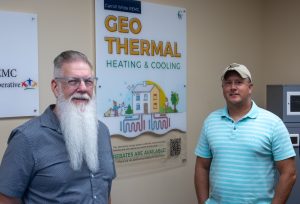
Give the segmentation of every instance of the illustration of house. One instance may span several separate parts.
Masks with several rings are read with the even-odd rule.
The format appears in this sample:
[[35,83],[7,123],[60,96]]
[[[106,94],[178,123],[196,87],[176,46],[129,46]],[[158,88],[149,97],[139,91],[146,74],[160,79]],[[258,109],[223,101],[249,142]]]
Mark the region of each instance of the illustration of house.
[[144,84],[137,84],[133,90],[132,91],[133,109],[133,113],[136,114],[158,113],[160,108],[159,106],[160,98],[159,90],[156,86],[152,84],[153,85],[146,84],[146,82],[142,83]]

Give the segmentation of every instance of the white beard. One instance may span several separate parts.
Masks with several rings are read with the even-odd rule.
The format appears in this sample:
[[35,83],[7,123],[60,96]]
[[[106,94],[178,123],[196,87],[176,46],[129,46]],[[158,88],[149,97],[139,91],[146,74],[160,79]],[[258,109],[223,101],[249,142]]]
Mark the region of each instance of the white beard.
[[[83,161],[85,161],[89,169],[93,172],[97,171],[99,167],[98,154],[98,144],[97,140],[98,134],[98,121],[96,115],[96,106],[95,97],[91,98],[86,94],[75,94],[67,100],[66,100],[63,95],[61,90],[60,94],[57,99],[57,111],[58,117],[60,121],[61,129],[64,136],[65,141],[67,150],[69,155],[71,167],[75,170],[80,170],[82,165]],[[86,104],[75,105],[71,100],[74,97],[79,97],[88,98],[91,100]]]

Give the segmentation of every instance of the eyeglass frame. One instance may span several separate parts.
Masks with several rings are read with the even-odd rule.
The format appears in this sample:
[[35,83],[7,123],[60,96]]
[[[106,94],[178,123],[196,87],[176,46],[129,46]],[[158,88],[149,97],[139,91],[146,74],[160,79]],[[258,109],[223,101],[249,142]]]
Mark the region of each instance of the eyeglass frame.
[[225,78],[222,82],[222,86],[225,87],[229,87],[233,86],[236,87],[240,87],[247,84],[252,84],[249,78],[244,78],[246,79],[236,80],[225,80]]
[[96,84],[94,83],[99,79],[96,77],[86,77],[88,78],[80,77],[55,77],[54,80],[61,81],[65,81],[68,86],[76,88],[80,86],[81,82],[83,81],[86,87],[92,87]]

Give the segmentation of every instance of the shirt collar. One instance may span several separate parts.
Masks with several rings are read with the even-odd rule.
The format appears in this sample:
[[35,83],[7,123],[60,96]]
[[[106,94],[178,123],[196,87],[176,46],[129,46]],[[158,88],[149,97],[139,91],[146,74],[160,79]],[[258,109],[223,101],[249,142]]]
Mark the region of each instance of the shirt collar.
[[60,133],[61,133],[61,130],[59,121],[53,110],[54,110],[55,106],[54,103],[47,108],[41,116],[41,126],[42,126],[55,130]]
[[[249,112],[244,116],[242,117],[245,118],[251,118],[253,119],[257,117],[258,113],[258,107],[254,101],[252,99],[251,103],[252,101],[252,106]],[[226,105],[222,110],[221,115],[221,117],[231,118],[228,113],[228,110]]]

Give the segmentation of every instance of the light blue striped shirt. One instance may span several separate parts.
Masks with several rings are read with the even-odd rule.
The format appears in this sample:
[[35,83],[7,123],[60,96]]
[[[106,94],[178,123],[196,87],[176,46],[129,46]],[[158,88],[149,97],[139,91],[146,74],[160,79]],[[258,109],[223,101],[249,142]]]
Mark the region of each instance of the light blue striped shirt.
[[275,161],[283,160],[295,156],[295,152],[291,143],[288,131],[281,119],[272,113],[259,107],[252,101],[252,108],[243,118],[236,122],[233,121],[228,114],[227,107],[214,111],[208,116],[204,122],[198,144],[195,149],[196,156],[212,159],[210,171],[210,197],[206,203],[209,204],[270,204],[274,195],[274,190],[277,180],[277,173]]

